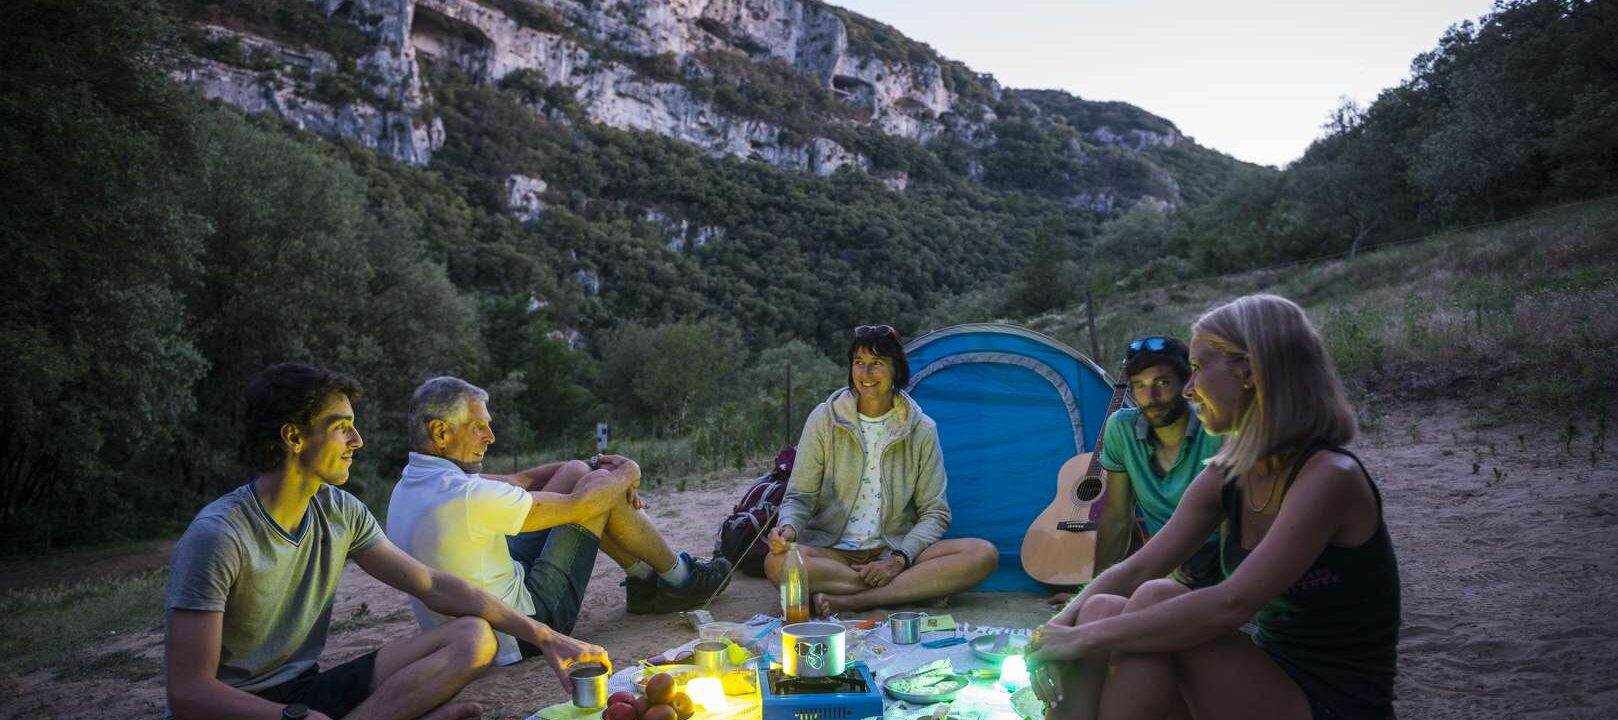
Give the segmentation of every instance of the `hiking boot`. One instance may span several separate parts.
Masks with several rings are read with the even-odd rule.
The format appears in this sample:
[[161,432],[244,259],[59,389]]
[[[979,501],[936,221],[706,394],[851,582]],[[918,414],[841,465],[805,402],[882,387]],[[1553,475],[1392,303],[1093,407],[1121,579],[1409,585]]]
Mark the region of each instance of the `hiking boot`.
[[644,579],[626,575],[625,579],[620,585],[626,587],[626,610],[632,614],[650,614],[659,612],[656,606],[660,582],[655,575]]
[[682,551],[681,557],[688,565],[690,574],[685,585],[673,587],[661,581],[657,582],[657,598],[653,605],[657,608],[651,612],[665,613],[685,610],[701,606],[724,589],[728,584],[731,566],[728,560],[718,556],[705,561],[696,561]]

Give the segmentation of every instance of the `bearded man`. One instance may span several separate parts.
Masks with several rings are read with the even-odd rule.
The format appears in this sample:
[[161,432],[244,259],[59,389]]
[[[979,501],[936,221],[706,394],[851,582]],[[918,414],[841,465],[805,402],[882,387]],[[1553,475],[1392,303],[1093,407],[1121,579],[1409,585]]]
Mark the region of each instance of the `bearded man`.
[[[1127,346],[1123,368],[1137,407],[1119,409],[1106,421],[1100,465],[1107,471],[1108,492],[1100,531],[1096,573],[1123,559],[1166,524],[1193,479],[1203,468],[1206,460],[1219,452],[1223,438],[1204,431],[1200,420],[1182,393],[1190,376],[1189,349],[1185,342],[1168,336],[1145,336],[1134,340]],[[1216,584],[1221,578],[1216,533],[1191,559],[1171,576],[1194,590]],[[1058,607],[1066,603],[1069,596],[1060,593],[1049,601]]]

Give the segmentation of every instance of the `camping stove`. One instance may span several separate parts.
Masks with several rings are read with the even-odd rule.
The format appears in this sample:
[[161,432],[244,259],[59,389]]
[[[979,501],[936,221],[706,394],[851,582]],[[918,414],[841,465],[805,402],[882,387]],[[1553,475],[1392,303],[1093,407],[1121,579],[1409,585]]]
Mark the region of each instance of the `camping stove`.
[[857,720],[883,716],[883,698],[873,676],[863,662],[849,663],[842,675],[826,677],[794,677],[786,674],[779,668],[760,667],[757,672],[763,720]]

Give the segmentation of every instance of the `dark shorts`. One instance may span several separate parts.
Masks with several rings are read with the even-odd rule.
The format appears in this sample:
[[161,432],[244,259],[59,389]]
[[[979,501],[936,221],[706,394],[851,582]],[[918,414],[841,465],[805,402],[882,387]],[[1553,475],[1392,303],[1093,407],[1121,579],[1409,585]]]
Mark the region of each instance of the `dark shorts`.
[[340,718],[349,713],[369,696],[377,651],[372,651],[322,673],[317,666],[282,684],[255,692],[256,696],[281,704],[301,703],[332,718]]
[[1223,578],[1219,554],[1219,546],[1215,543],[1206,543],[1185,563],[1175,570],[1171,575],[1173,579],[1193,590],[1201,589],[1218,584]]
[[1342,692],[1331,690],[1321,676],[1321,668],[1303,665],[1288,654],[1266,645],[1256,628],[1252,636],[1256,646],[1270,657],[1280,669],[1292,679],[1304,694],[1309,704],[1313,720],[1394,720],[1395,714],[1391,705],[1381,706],[1370,706],[1344,696]]
[[[594,567],[600,543],[588,530],[576,525],[566,525],[507,537],[509,554],[524,568],[523,582],[537,609],[532,617],[562,634],[570,634],[577,622],[584,595]],[[539,654],[539,649],[523,641],[518,641],[524,656],[531,657]]]

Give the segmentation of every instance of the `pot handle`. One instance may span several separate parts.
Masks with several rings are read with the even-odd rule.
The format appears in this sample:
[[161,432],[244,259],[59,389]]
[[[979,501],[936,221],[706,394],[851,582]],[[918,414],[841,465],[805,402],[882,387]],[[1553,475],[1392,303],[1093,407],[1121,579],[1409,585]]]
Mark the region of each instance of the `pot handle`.
[[811,667],[817,670],[823,669],[825,664],[826,644],[822,643],[808,643],[800,641],[795,646],[794,651]]

